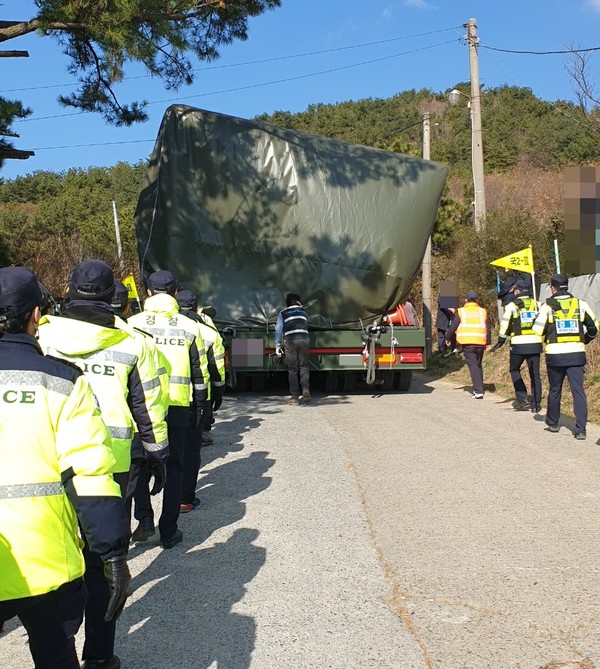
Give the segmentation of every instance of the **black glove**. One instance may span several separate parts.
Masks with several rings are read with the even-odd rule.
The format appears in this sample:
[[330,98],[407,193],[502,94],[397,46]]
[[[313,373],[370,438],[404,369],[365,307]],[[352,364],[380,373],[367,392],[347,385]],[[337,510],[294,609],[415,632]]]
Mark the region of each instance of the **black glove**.
[[211,398],[213,412],[216,412],[221,407],[223,398],[224,390],[224,386],[218,386],[212,385],[211,388],[212,397]]
[[104,575],[109,585],[110,593],[110,598],[104,618],[107,623],[118,618],[123,610],[126,600],[129,594],[129,586],[131,581],[131,577],[127,562],[126,554],[121,556],[114,557],[104,561]]
[[495,352],[501,348],[504,343],[504,340],[499,340],[490,350],[491,353]]
[[195,405],[195,412],[193,418],[193,425],[195,429],[199,428],[202,424],[202,416],[204,408],[204,401]]
[[163,460],[147,460],[145,471],[146,481],[149,483],[152,478],[154,478],[154,483],[152,488],[150,491],[150,495],[155,496],[163,490],[166,480],[166,462]]

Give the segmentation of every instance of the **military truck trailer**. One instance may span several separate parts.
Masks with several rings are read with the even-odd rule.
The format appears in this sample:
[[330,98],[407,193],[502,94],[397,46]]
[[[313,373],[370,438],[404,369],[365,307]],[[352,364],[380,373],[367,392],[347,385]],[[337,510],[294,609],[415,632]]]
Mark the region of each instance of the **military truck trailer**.
[[311,369],[326,372],[325,390],[351,391],[360,379],[387,389],[408,390],[413,370],[426,368],[425,329],[408,325],[401,309],[420,267],[428,239],[432,231],[448,169],[433,162],[180,105],[169,107],[163,118],[136,211],[137,242],[143,275],[165,267],[174,272],[183,287],[195,291],[201,304],[211,304],[216,310],[215,322],[226,339],[229,386],[261,389],[268,374],[285,371],[284,362],[275,356],[275,322],[287,292],[300,293],[309,315]]

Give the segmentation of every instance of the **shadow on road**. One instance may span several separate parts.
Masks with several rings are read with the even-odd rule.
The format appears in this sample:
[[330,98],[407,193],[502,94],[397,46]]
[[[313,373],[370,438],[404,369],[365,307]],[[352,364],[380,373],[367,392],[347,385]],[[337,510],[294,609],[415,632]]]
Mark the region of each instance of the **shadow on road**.
[[[159,669],[184,666],[200,669],[217,666],[229,669],[247,669],[255,641],[255,624],[253,618],[232,612],[232,607],[243,598],[246,584],[252,580],[265,562],[266,550],[253,544],[260,534],[256,528],[239,528],[225,541],[204,548],[205,542],[217,531],[242,520],[246,513],[246,499],[263,491],[270,485],[272,479],[265,475],[275,462],[265,451],[252,451],[245,457],[237,457],[218,464],[218,459],[243,450],[244,435],[258,427],[263,420],[244,413],[229,419],[224,416],[215,423],[215,444],[202,449],[202,467],[196,491],[202,503],[199,509],[180,516],[179,527],[184,533],[183,543],[168,551],[161,550],[147,567],[133,579],[132,590],[136,591],[135,599],[124,612],[118,626],[117,653],[127,660],[127,666],[133,669],[152,667]],[[156,538],[152,541],[131,547],[130,556],[134,560],[143,550],[156,549]]]
[[252,617],[233,612],[233,606],[243,598],[247,585],[256,575],[266,560],[266,550],[253,544],[260,534],[257,529],[240,528],[226,541],[207,548],[197,547],[174,556],[175,549],[161,552],[151,565],[133,580],[133,589],[144,589],[143,597],[127,608],[118,624],[121,638],[117,640],[117,652],[131,669],[153,667],[164,669],[171,667],[191,667],[201,669],[217,666],[229,669],[248,669],[255,643],[256,625]]
[[[484,393],[496,393],[496,385],[493,383],[483,383]],[[473,389],[472,385],[468,384],[469,385],[464,385],[454,386],[452,390],[461,390],[467,393],[472,393]],[[506,401],[511,401],[510,399]]]

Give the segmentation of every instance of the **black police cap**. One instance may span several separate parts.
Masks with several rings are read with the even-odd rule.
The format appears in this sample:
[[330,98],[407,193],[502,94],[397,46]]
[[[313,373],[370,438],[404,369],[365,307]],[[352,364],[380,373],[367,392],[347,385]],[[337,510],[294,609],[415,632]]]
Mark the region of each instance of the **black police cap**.
[[522,292],[529,292],[531,289],[531,283],[525,279],[519,279],[514,283],[514,288],[515,288]]
[[202,307],[202,313],[207,315],[209,318],[214,319],[216,316],[216,308],[211,305],[207,305]]
[[554,274],[551,278],[551,286],[557,288],[566,290],[568,287],[568,277],[563,274]]
[[129,297],[128,291],[126,286],[120,281],[115,281],[115,290],[114,295],[111,302],[111,306],[117,309],[123,309],[127,305]]
[[115,284],[114,275],[111,267],[103,261],[99,260],[86,260],[76,266],[72,273],[68,292],[70,300],[86,300],[101,301],[110,304],[114,295],[115,289]]
[[151,274],[148,280],[148,284],[151,291],[155,293],[158,292],[163,292],[171,294],[175,293],[177,286],[176,280],[173,274],[167,270],[158,270]]
[[176,299],[181,309],[195,310],[198,308],[197,297],[192,291],[187,289],[184,289],[177,292]]
[[39,283],[31,270],[23,267],[6,267],[0,269],[0,323],[12,318],[17,318],[28,315],[34,308],[41,306],[42,294]]

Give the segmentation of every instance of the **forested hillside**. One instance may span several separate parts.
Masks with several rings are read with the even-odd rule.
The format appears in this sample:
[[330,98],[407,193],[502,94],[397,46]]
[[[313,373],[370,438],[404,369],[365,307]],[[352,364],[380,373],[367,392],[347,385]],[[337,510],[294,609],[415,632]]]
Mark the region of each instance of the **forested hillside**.
[[[445,95],[426,90],[402,92],[388,99],[371,99],[327,105],[315,104],[298,115],[283,111],[261,116],[258,120],[302,131],[412,155],[421,155],[421,122],[423,113],[430,112],[432,125],[431,157],[450,166],[450,177],[434,233],[434,281],[455,277],[463,284],[493,294],[494,273],[488,265],[489,259],[504,255],[532,242],[542,274],[552,270],[551,239],[562,239],[562,169],[565,165],[600,163],[600,141],[587,121],[586,112],[567,102],[550,103],[536,98],[528,88],[502,87],[483,92],[483,135],[489,220],[484,235],[475,237],[471,222],[470,115],[466,105],[450,106]],[[4,264],[23,264],[33,267],[57,294],[62,292],[71,267],[83,257],[96,256],[114,263],[116,254],[112,201],[117,203],[128,272],[137,269],[133,222],[133,214],[146,166],[121,163],[111,168],[75,169],[62,173],[40,172],[13,180],[0,180],[0,261]],[[467,84],[457,86],[468,96]]]
[[[470,90],[466,83],[456,87],[466,95],[462,104],[450,107],[446,94],[436,94],[427,89],[406,91],[388,99],[367,99],[356,102],[345,102],[334,105],[312,105],[304,112],[297,114],[282,112],[260,116],[258,120],[306,132],[413,155],[421,155],[421,121],[423,113],[430,112],[432,125],[431,153],[432,159],[448,164],[454,175],[468,175],[471,169],[470,156],[471,128],[467,100]],[[586,122],[586,114],[570,103],[561,102],[551,103],[537,99],[529,88],[501,87],[482,92],[482,120],[484,135],[484,160],[487,173],[505,172],[521,165],[556,170],[566,165],[593,162],[600,159],[600,143]]]

